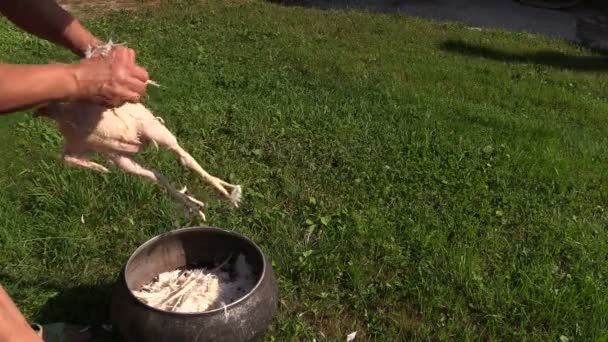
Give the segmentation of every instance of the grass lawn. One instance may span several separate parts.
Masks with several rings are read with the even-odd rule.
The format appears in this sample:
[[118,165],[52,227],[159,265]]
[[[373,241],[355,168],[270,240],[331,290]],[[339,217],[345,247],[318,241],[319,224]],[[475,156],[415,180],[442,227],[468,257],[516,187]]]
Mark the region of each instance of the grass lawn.
[[[283,7],[261,1],[210,1],[167,4],[165,13],[154,9],[89,18],[84,22],[100,36],[129,43],[162,89],[150,88],[146,102],[164,120],[188,151],[211,173],[244,186],[243,208],[232,210],[166,151],[147,151],[137,159],[164,172],[175,184],[184,185],[207,201],[208,224],[234,229],[257,241],[273,261],[281,286],[280,308],[265,340],[345,340],[348,333],[358,331],[357,340],[451,340],[606,341],[608,337],[608,137],[608,63],[606,57],[572,45],[527,34],[469,29],[462,25],[437,23],[415,18]],[[110,285],[136,246],[162,232],[197,222],[175,221],[181,213],[166,192],[143,179],[115,171],[106,176],[61,165],[61,138],[52,122],[20,113],[0,118],[0,281],[29,319],[44,323],[58,320],[92,324],[107,323]],[[0,55],[6,61],[23,63],[74,60],[69,53],[0,22]]]

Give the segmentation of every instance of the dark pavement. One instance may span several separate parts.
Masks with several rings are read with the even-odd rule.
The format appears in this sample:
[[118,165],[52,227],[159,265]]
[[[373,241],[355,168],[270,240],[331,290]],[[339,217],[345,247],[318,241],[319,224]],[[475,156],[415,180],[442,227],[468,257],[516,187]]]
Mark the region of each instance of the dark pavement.
[[[364,8],[385,13],[410,15],[441,20],[447,20],[458,21],[472,26],[484,28],[495,28],[522,31],[573,41],[578,41],[577,34],[577,19],[583,17],[608,15],[608,11],[606,5],[600,6],[591,2],[566,10],[554,10],[527,6],[513,0],[354,0],[286,0],[282,3],[323,8]],[[601,2],[608,3],[608,0]]]

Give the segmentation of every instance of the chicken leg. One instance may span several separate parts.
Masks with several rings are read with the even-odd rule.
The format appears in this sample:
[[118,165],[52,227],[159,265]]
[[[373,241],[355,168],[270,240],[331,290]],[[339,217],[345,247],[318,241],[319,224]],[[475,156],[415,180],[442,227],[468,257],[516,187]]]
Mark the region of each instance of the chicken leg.
[[109,173],[109,170],[105,167],[97,163],[90,160],[86,157],[81,155],[65,154],[63,156],[63,161],[68,164],[75,166],[93,170],[102,173]]
[[162,174],[154,170],[147,169],[128,157],[123,155],[111,154],[109,156],[116,166],[122,169],[126,172],[144,177],[162,186],[173,196],[181,202],[190,212],[194,211],[198,213],[204,221],[206,220],[205,216],[201,209],[204,207],[204,203],[191,196],[186,194],[186,187],[180,191],[176,190]]
[[174,136],[162,123],[157,120],[151,120],[142,126],[142,135],[146,138],[171,150],[179,157],[182,165],[191,169],[200,175],[204,181],[211,185],[219,192],[223,195],[232,203],[234,207],[238,207],[241,197],[241,186],[231,184],[211,175],[201,167],[195,159],[186,151],[181,147]]

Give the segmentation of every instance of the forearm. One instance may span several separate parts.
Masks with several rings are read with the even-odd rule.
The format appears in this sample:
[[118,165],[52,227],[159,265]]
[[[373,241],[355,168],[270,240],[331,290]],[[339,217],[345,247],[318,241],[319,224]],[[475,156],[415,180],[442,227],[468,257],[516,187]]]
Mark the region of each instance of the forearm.
[[53,0],[0,0],[0,12],[16,25],[30,33],[64,47],[82,57],[88,45],[94,46],[100,41],[90,32],[82,26],[80,22],[69,13],[62,8]]
[[30,327],[28,323],[4,289],[0,285],[0,342],[10,342],[23,341],[21,342],[37,341],[42,342],[42,339],[35,334],[34,330]]
[[78,82],[74,66],[69,64],[29,65],[0,64],[0,114],[6,114],[17,110],[29,108],[48,101],[67,99],[78,96]]

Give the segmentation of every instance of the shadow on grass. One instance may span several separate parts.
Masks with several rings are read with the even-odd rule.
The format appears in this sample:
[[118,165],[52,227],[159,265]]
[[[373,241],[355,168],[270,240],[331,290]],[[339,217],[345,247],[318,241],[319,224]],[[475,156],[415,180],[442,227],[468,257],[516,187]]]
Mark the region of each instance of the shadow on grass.
[[66,322],[66,323],[90,326],[90,332],[93,337],[92,341],[122,341],[116,334],[105,330],[101,324],[109,324],[110,320],[110,308],[112,284],[101,284],[93,286],[77,286],[69,288],[57,289],[60,293],[47,301],[36,316],[37,322],[44,324],[55,322]]
[[284,6],[309,8],[324,9],[346,9],[355,10],[353,9],[376,12],[386,12],[390,13],[404,4],[407,0],[267,0],[268,2]]
[[56,322],[63,321],[81,324],[91,325],[105,323],[109,320],[109,304],[111,297],[111,284],[103,284],[105,285],[87,286],[79,286],[61,289],[54,289],[60,293],[47,301],[36,316],[37,320],[41,322]]
[[101,326],[110,323],[110,307],[113,283],[105,283],[94,285],[83,285],[71,287],[66,287],[43,279],[28,282],[18,281],[13,277],[4,274],[0,274],[0,283],[9,283],[18,284],[19,288],[36,288],[48,290],[59,293],[48,300],[31,319],[35,322],[43,325],[52,323],[61,322],[83,326],[90,326],[89,331],[93,337],[92,341],[122,341],[116,333],[110,333]]
[[542,51],[531,53],[513,53],[492,48],[474,45],[468,43],[460,40],[448,40],[440,44],[440,50],[476,57],[481,57],[505,62],[518,63],[531,63],[549,66],[561,69],[566,69],[580,71],[608,71],[608,55],[596,56],[574,56],[552,51]]

